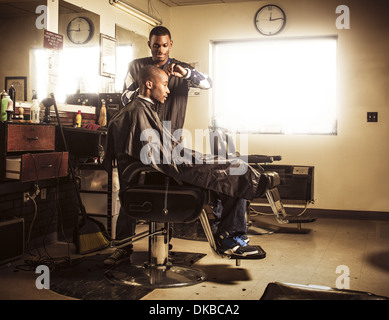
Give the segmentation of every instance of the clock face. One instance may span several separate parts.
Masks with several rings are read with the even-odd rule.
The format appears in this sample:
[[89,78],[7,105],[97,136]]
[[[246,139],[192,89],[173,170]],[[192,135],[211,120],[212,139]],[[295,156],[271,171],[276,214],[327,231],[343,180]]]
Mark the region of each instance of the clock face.
[[93,24],[88,19],[81,17],[77,17],[70,21],[67,28],[67,33],[69,40],[76,44],[83,44],[89,41],[91,38],[93,34]]
[[266,5],[259,9],[256,14],[254,18],[255,25],[257,29],[261,34],[269,36],[277,34],[282,31],[286,23],[286,16],[283,10],[279,7],[275,5]]

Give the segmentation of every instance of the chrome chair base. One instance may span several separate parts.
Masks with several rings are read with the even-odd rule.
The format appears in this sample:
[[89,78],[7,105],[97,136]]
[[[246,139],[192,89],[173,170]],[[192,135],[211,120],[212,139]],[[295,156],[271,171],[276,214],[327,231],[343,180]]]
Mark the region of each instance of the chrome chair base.
[[194,285],[205,281],[207,277],[205,273],[201,270],[191,267],[177,265],[173,265],[169,267],[160,267],[144,265],[145,266],[135,265],[126,266],[125,270],[120,270],[112,269],[107,271],[105,275],[109,281],[123,285],[134,286],[140,286],[151,289],[189,286]]

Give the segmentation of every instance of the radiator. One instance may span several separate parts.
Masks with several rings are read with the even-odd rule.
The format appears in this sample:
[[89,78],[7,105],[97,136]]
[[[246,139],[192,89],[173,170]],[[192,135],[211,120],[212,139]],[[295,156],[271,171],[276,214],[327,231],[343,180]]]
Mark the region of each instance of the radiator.
[[287,200],[295,200],[307,202],[314,202],[314,166],[304,166],[282,165],[261,165],[267,171],[274,171],[278,173],[280,177],[280,184],[281,185],[277,186],[282,201]]

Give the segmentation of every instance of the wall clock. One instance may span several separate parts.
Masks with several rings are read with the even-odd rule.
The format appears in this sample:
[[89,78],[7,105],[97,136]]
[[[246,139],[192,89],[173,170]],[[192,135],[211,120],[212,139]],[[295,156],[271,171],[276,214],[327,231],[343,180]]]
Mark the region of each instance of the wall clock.
[[255,27],[261,34],[269,36],[275,35],[281,32],[285,26],[286,22],[286,16],[283,10],[279,6],[273,5],[265,5],[258,10],[255,15],[254,19]]
[[93,36],[94,28],[93,24],[88,18],[82,17],[76,17],[70,21],[67,27],[67,35],[69,39],[72,43],[79,44],[84,44],[88,42],[92,37]]

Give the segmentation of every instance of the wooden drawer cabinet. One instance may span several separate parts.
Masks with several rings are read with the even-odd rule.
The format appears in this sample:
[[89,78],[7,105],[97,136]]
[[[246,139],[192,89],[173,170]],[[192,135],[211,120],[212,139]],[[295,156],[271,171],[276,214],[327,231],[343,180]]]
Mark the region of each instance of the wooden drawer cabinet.
[[0,133],[1,137],[0,142],[0,180],[9,179],[15,179],[23,181],[29,181],[53,178],[67,175],[68,163],[68,152],[55,152],[55,125],[19,123],[8,123],[4,122],[0,124]]
[[68,167],[68,152],[52,152],[50,153],[37,153],[35,154],[31,153],[23,154],[20,156],[7,157],[6,162],[6,178],[11,179],[16,179],[22,181],[32,181],[66,176]]
[[6,142],[7,148],[7,152],[17,152],[40,151],[54,151],[55,147],[55,126],[49,125],[24,125],[8,124]]

